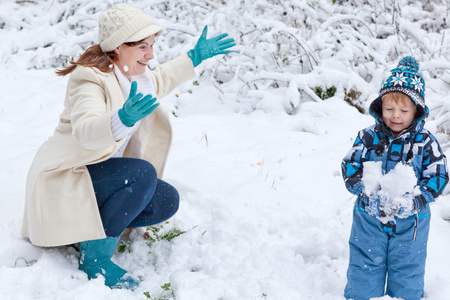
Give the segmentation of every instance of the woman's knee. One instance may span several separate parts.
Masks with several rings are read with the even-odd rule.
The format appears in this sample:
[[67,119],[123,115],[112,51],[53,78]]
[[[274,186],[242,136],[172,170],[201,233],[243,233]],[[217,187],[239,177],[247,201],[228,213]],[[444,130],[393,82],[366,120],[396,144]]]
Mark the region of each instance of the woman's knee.
[[131,170],[129,170],[131,177],[130,184],[134,183],[135,184],[139,184],[140,186],[147,187],[149,191],[154,192],[157,182],[157,174],[156,170],[152,164],[147,161],[138,159],[135,163]]
[[179,201],[180,197],[178,192],[176,188],[166,182],[162,181],[163,180],[158,179],[158,186],[154,200],[159,203],[158,204],[162,210],[165,210],[167,215],[173,216],[177,212],[179,208]]
[[149,162],[145,160],[139,159],[135,159],[133,170],[129,170],[136,176],[138,180],[154,180],[156,183],[157,173],[155,167]]
[[172,186],[173,190],[172,205],[171,210],[172,216],[178,211],[179,207],[179,202],[180,197],[178,191],[173,187]]
[[180,197],[178,192],[176,188],[171,185],[166,183],[167,194],[170,195],[166,198],[168,198],[170,203],[168,203],[170,208],[174,215],[178,210],[179,206],[179,201]]

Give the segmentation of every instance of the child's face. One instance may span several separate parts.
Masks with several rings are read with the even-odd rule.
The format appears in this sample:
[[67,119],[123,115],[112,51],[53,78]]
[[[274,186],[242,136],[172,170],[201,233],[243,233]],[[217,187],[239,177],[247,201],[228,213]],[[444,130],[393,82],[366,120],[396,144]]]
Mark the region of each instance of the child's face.
[[397,99],[388,94],[383,97],[382,104],[382,118],[384,122],[391,130],[395,136],[398,136],[403,130],[408,128],[411,124],[415,117],[417,111],[416,107],[412,101],[408,96],[404,95],[406,97],[397,97]]

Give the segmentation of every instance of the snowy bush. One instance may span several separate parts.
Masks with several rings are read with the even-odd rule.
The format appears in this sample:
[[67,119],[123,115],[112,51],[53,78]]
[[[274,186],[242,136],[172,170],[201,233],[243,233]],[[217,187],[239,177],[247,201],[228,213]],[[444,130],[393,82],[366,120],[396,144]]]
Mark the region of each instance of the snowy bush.
[[[0,125],[3,143],[0,148],[1,216],[0,281],[1,299],[142,299],[176,295],[176,299],[297,299],[342,300],[348,262],[348,243],[355,197],[349,194],[342,181],[340,167],[343,157],[351,147],[358,130],[373,123],[373,118],[360,113],[346,102],[366,113],[369,103],[377,94],[382,79],[404,55],[413,55],[421,62],[421,71],[426,81],[426,101],[432,113],[425,127],[438,132],[440,144],[449,148],[450,117],[449,84],[448,12],[447,1],[348,0],[253,0],[139,0],[127,1],[152,15],[167,31],[157,39],[153,67],[193,48],[205,24],[209,27],[209,37],[227,31],[237,42],[236,53],[209,59],[196,68],[199,76],[193,82],[188,82],[163,99],[163,104],[170,110],[175,135],[165,177],[180,192],[180,209],[163,231],[142,236],[142,230],[133,230],[128,238],[123,237],[113,261],[143,280],[136,291],[110,290],[100,279],[90,280],[78,267],[78,252],[72,247],[43,248],[34,246],[20,234],[27,173],[38,148],[53,132],[61,111],[68,78],[55,77],[54,69],[64,66],[97,40],[97,17],[118,0],[0,0]],[[450,229],[450,195],[446,194],[432,205],[433,214],[428,247],[425,296],[430,300],[448,299],[450,258],[448,254]]]
[[[427,99],[434,115],[448,120],[449,107],[445,103],[448,92],[450,52],[447,21],[449,8],[447,1],[373,0],[334,1],[326,0],[305,1],[291,0],[193,0],[171,1],[154,0],[150,1],[125,1],[142,9],[151,15],[166,28],[165,34],[157,40],[156,58],[151,67],[168,60],[192,48],[205,25],[209,25],[209,37],[225,31],[237,41],[236,53],[204,62],[199,68],[206,71],[206,78],[223,93],[229,95],[238,103],[242,111],[263,110],[282,110],[294,115],[302,102],[337,97],[355,106],[362,112],[367,112],[368,105],[375,97],[382,79],[388,70],[392,69],[403,56],[414,55],[421,63],[421,70],[427,82]],[[123,1],[55,0],[29,1],[0,1],[0,28],[4,34],[0,56],[0,63],[10,68],[30,69],[55,68],[67,65],[69,59],[75,59],[88,47],[97,41],[97,20],[99,13],[114,4]],[[450,130],[448,122],[436,122],[436,129],[445,132]]]

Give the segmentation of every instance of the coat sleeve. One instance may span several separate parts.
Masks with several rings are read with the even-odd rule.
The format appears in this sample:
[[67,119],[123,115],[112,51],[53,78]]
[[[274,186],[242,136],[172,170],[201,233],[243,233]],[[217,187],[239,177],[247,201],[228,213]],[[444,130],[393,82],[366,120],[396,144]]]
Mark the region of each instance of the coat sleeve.
[[369,132],[365,130],[361,130],[358,134],[356,138],[352,147],[344,158],[341,165],[342,171],[342,175],[347,189],[353,194],[358,196],[364,191],[364,186],[362,182],[363,170],[363,164],[366,160],[366,156],[368,152],[368,143],[370,144],[373,139]]
[[70,121],[72,125],[72,135],[76,142],[84,148],[90,150],[100,150],[113,146],[116,142],[112,135],[111,124],[111,112],[108,112],[106,104],[105,79],[106,77],[96,72],[90,68],[82,68],[78,67],[72,74],[69,82],[68,97],[67,96],[70,116]]
[[422,167],[422,174],[419,185],[422,195],[427,203],[432,202],[439,196],[442,194],[449,180],[448,176],[447,161],[445,156],[438,142],[434,136],[430,134],[425,142],[424,149]]
[[153,71],[150,72],[150,75],[153,81],[156,93],[158,98],[162,98],[168,94],[174,89],[185,82],[195,77],[195,73],[193,64],[187,53],[180,56],[171,60],[170,61],[159,66]]

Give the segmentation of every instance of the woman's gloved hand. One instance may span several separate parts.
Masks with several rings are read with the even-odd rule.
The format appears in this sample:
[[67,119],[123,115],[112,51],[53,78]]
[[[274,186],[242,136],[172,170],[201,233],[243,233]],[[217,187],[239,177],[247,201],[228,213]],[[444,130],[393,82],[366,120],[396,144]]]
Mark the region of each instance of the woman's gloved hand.
[[188,54],[191,59],[193,63],[194,67],[198,66],[201,62],[216,55],[222,54],[226,54],[234,51],[231,50],[226,50],[236,45],[233,38],[222,40],[229,34],[225,33],[210,39],[206,39],[207,33],[207,26],[205,26],[201,35],[196,45],[192,50],[188,51]]
[[136,94],[137,90],[137,84],[134,80],[131,85],[130,93],[128,98],[121,109],[118,110],[118,114],[120,119],[125,126],[130,127],[140,120],[153,112],[159,105],[159,103],[155,103],[157,98],[149,94],[144,96],[140,93]]

